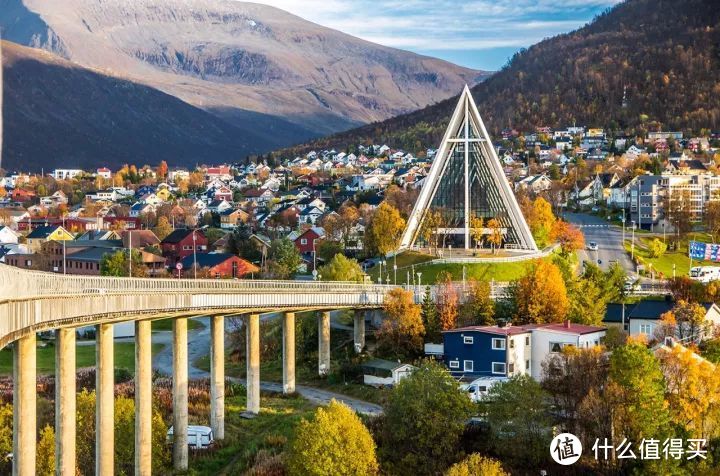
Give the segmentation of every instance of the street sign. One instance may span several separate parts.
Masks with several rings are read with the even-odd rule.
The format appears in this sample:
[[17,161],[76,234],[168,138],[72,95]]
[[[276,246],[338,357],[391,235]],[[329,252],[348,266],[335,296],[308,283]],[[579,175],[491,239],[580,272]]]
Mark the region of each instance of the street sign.
[[183,268],[183,267],[182,263],[178,262],[175,267],[176,267],[177,270],[182,270]]

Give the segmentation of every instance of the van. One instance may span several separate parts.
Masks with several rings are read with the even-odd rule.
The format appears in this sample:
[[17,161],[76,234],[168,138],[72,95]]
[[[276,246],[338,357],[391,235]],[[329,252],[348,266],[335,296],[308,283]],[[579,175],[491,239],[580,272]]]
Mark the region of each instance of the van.
[[507,381],[508,377],[481,377],[468,384],[461,385],[460,389],[467,393],[470,399],[475,403],[480,402],[489,392],[492,387],[498,383]]
[[[193,425],[188,425],[188,446],[193,449],[206,449],[214,443],[214,436],[211,428],[207,426]],[[173,438],[173,427],[171,426],[167,432],[167,438],[168,442],[172,442]]]

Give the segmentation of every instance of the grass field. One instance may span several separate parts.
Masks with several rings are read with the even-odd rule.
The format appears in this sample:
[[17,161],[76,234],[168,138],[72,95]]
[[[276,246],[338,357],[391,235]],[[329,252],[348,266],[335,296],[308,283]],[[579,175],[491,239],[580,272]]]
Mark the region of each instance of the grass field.
[[[677,251],[668,251],[658,258],[650,258],[648,248],[649,243],[656,238],[652,237],[642,237],[636,238],[635,255],[640,257],[646,266],[647,271],[652,264],[652,269],[658,273],[662,273],[664,277],[672,277],[674,264],[676,276],[688,276],[690,267],[690,260],[688,256],[688,240],[682,240]],[[717,266],[715,262],[692,260],[692,266]],[[629,256],[631,249],[631,240],[627,239],[625,243],[625,249]],[[695,238],[699,241],[706,241],[704,236],[699,235]]]
[[[163,331],[172,331],[172,319],[161,319],[152,321],[152,332]],[[200,321],[192,318],[188,320],[188,330],[201,329],[206,326]]]
[[[124,368],[134,372],[134,343],[128,342],[119,342],[114,345],[115,368]],[[55,370],[55,349],[54,345],[50,344],[46,346],[37,348],[37,374],[52,374]],[[76,364],[77,368],[86,367],[91,367],[95,365],[95,345],[78,345],[76,352]],[[12,350],[7,348],[0,351],[0,375],[7,375],[12,374]],[[162,344],[153,344],[152,351],[153,355],[160,351],[165,346]]]
[[244,474],[253,464],[258,451],[265,450],[273,454],[279,453],[286,449],[293,435],[296,426],[302,418],[309,419],[315,408],[311,403],[298,396],[283,397],[277,394],[262,394],[260,414],[252,419],[246,419],[240,416],[245,409],[246,399],[243,391],[225,399],[225,440],[209,451],[192,453],[188,474],[193,475]]

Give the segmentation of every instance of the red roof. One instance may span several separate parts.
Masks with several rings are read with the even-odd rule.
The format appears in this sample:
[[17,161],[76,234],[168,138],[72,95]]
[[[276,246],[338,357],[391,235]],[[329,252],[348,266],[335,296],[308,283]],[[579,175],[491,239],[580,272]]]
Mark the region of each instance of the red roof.
[[594,326],[572,323],[566,321],[562,323],[533,324],[517,325],[507,325],[503,327],[493,326],[470,326],[448,330],[443,332],[454,332],[473,331],[482,332],[500,335],[514,335],[529,332],[533,330],[546,330],[556,332],[573,333],[571,334],[582,335],[606,330],[605,327]]
[[462,332],[473,331],[489,333],[500,335],[514,335],[529,332],[538,325],[507,325],[503,327],[496,326],[471,326],[443,331],[446,332]]
[[539,325],[538,328],[545,330],[569,333],[580,335],[603,331],[607,329],[604,327],[594,326],[572,323],[566,321],[563,323],[555,323]]

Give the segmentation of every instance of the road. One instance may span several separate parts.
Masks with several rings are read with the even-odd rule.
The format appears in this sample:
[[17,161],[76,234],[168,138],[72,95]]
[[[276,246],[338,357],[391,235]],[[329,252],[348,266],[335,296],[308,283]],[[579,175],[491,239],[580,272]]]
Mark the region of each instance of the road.
[[[622,239],[622,228],[612,225],[608,225],[607,221],[599,217],[585,214],[571,213],[566,213],[564,218],[568,221],[580,227],[585,237],[585,241],[586,245],[593,241],[598,244],[598,251],[583,250],[578,253],[580,259],[595,262],[600,259],[602,269],[607,270],[610,266],[610,261],[615,260],[624,267],[627,273],[635,274],[635,268],[632,262],[623,248]],[[629,230],[626,229],[626,239],[630,238]]]
[[[382,406],[349,397],[333,392],[301,385],[296,385],[296,390],[301,396],[318,405],[326,405],[333,399],[343,402],[358,413],[369,415],[379,415],[382,411]],[[209,372],[196,367],[193,363],[199,358],[210,354],[210,327],[209,318],[205,317],[196,318],[203,323],[205,327],[188,331],[188,342],[189,378],[194,379],[209,378]],[[153,356],[153,368],[161,373],[172,375],[173,364],[172,359],[172,331],[162,331],[152,333],[152,342],[164,344],[163,349]],[[263,391],[282,393],[282,383],[262,381],[260,385]],[[331,314],[331,328],[352,331],[352,327],[335,322],[335,312]],[[270,313],[260,316],[264,320],[279,317],[281,313]],[[225,320],[226,331],[234,330],[234,323],[229,319]],[[244,384],[245,380],[236,378],[229,378],[231,381]]]

